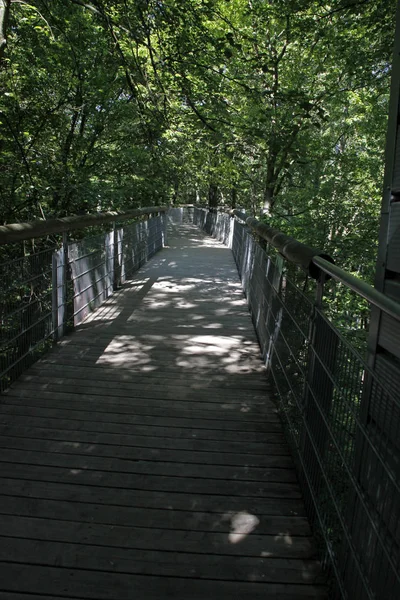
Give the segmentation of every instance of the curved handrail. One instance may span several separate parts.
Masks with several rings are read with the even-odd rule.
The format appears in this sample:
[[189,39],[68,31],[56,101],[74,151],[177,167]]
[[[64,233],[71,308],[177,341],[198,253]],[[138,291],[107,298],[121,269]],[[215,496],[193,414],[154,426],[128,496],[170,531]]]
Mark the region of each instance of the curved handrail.
[[146,215],[167,211],[169,207],[163,206],[147,207],[136,209],[121,213],[117,212],[110,212],[82,215],[77,215],[46,220],[21,223],[16,223],[4,226],[0,226],[0,245],[17,242],[52,234],[56,234],[74,230],[84,229],[88,227],[95,226],[115,221],[118,222],[127,220]]
[[319,250],[303,244],[277,230],[259,222],[256,218],[249,217],[240,211],[232,211],[233,215],[246,223],[254,232],[273,246],[289,261],[302,267],[315,279],[320,280],[322,273],[338,281],[361,296],[374,306],[383,311],[400,322],[400,304],[377,290],[368,283],[337,266],[328,255]]
[[391,316],[400,322],[400,304],[386,296],[366,282],[341,268],[325,260],[319,256],[313,257],[313,263],[326,274],[348,287],[364,298],[370,303]]
[[321,276],[321,269],[314,263],[313,259],[318,256],[324,258],[327,262],[334,263],[333,259],[326,253],[319,249],[304,244],[276,229],[270,227],[264,223],[260,223],[257,219],[250,217],[239,211],[234,210],[232,214],[244,222],[260,237],[276,248],[286,259],[302,268],[314,279],[320,280]]

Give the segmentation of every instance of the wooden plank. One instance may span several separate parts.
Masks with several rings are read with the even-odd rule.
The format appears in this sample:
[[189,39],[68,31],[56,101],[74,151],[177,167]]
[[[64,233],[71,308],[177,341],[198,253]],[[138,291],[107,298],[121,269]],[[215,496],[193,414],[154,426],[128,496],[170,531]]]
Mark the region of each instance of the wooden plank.
[[233,531],[237,534],[247,534],[251,531],[258,534],[279,535],[284,531],[290,536],[310,536],[311,532],[307,519],[296,516],[276,516],[252,514],[247,511],[228,511],[224,513],[212,513],[186,509],[156,508],[147,507],[144,521],[144,513],[141,507],[105,505],[93,503],[73,502],[43,498],[22,496],[0,495],[0,514],[7,515],[39,517],[45,519],[49,517],[60,520],[90,523],[98,523],[106,525],[143,526],[152,529],[161,529],[218,532],[228,534]]
[[[220,360],[224,357],[231,357],[231,363],[239,361],[249,367],[259,368],[259,356],[254,356],[254,351],[250,348],[233,347],[221,350],[218,343],[206,346],[195,343],[191,348],[189,342],[182,342],[182,346],[186,345],[186,348],[165,344],[164,347],[151,347],[147,349],[145,344],[128,344],[120,345],[112,343],[111,338],[108,345],[91,344],[70,344],[63,348],[63,355],[68,356],[72,355],[88,359],[97,360],[100,356],[102,361],[114,359],[122,359],[127,360],[132,364],[143,364],[151,360],[156,364],[162,361],[165,366],[179,365],[178,361],[186,361],[189,369],[191,363],[194,367],[200,359],[211,361],[214,359],[214,368],[218,369],[215,359]],[[224,367],[221,360],[221,372]]]
[[222,465],[207,465],[178,462],[133,460],[110,457],[98,457],[90,455],[74,455],[66,453],[51,453],[38,450],[25,450],[3,448],[0,454],[0,463],[11,463],[65,467],[72,469],[84,469],[90,471],[112,472],[113,474],[122,473],[133,475],[161,476],[165,477],[219,480],[238,480],[243,483],[248,482],[269,483],[274,482],[293,483],[297,481],[293,468],[287,469],[276,467],[270,467],[254,468]]
[[195,578],[201,580],[228,581],[247,582],[249,570],[252,575],[252,581],[260,583],[281,583],[302,584],[315,581],[319,574],[320,569],[316,561],[300,559],[276,558],[272,561],[265,558],[242,556],[235,557],[234,564],[230,556],[211,554],[168,552],[130,548],[110,549],[95,545],[36,540],[22,540],[15,538],[3,538],[3,544],[0,548],[0,560],[12,561],[16,563],[21,562],[22,550],[30,564],[44,564],[58,567],[88,569],[94,571],[168,577],[176,575],[177,569],[183,578]]
[[[34,593],[29,593],[29,596],[26,595],[28,594],[11,591],[2,592],[0,589],[0,600],[45,600],[41,594],[40,596]],[[58,596],[53,595],[46,595],[46,600],[60,600],[61,597],[64,600],[86,600],[80,596],[79,597],[75,596],[73,598],[70,596]]]
[[[58,399],[49,393],[42,397],[35,398],[29,397],[20,397],[10,393],[2,397],[0,407],[28,407],[45,409],[50,408],[63,410],[86,411],[92,412],[97,414],[106,413],[116,414],[158,416],[164,417],[166,413],[166,406],[164,400],[142,399],[135,398],[134,402],[127,400],[109,401],[105,398],[101,402],[85,398],[79,399],[78,395],[74,396],[75,400],[69,399],[67,403],[62,399]],[[248,410],[248,406],[235,406],[223,405],[222,409],[217,406],[203,408],[203,402],[197,403],[193,402],[189,404],[183,401],[173,402],[169,401],[168,406],[168,414],[172,418],[184,418],[201,419],[215,421],[224,421],[236,423],[251,424],[256,428],[264,423],[276,422],[277,416],[276,412],[259,415],[255,409]]]
[[325,598],[325,588],[317,583],[320,571],[301,496],[274,404],[268,396],[268,385],[233,260],[226,269],[227,252],[194,245],[188,249],[187,263],[181,263],[178,241],[174,270],[160,262],[148,267],[61,344],[33,367],[0,402],[0,536],[0,600],[20,600],[24,597],[106,600],[145,600],[227,598],[298,600],[302,598]]
[[[237,376],[227,377],[226,375],[212,376],[205,378],[201,375],[164,372],[154,372],[142,373],[126,371],[118,374],[118,381],[130,383],[137,382],[138,384],[151,382],[153,386],[168,385],[172,378],[174,386],[182,385],[193,389],[206,390],[210,388],[229,390],[233,389],[257,390],[268,394],[269,386],[264,377],[253,377]],[[17,381],[24,381],[25,377],[36,376],[45,376],[50,379],[71,376],[76,379],[92,379],[98,382],[105,381],[115,383],[115,370],[104,367],[99,368],[94,365],[85,367],[74,364],[75,365],[52,363],[44,363],[44,361],[38,361],[29,370],[29,374],[24,375]]]
[[126,351],[122,352],[106,352],[100,348],[98,352],[78,352],[72,347],[64,351],[63,358],[60,362],[73,360],[81,366],[86,365],[92,366],[96,364],[102,368],[111,368],[115,371],[130,372],[137,370],[141,372],[168,371],[183,374],[196,372],[196,374],[206,376],[215,374],[250,375],[254,373],[262,374],[264,370],[260,364],[245,356],[241,357],[238,361],[235,355],[217,358],[214,354],[199,353],[194,355],[189,355],[167,352],[162,357],[162,353],[151,355],[144,353]]
[[228,556],[258,556],[282,558],[312,559],[315,554],[315,547],[312,538],[307,536],[293,536],[284,534],[276,536],[256,533],[244,534],[239,539],[231,537],[225,533],[197,531],[158,529],[118,525],[80,523],[46,518],[7,515],[7,519],[0,520],[0,536],[15,538],[61,542],[77,544],[81,543],[112,548],[131,548],[169,552],[172,547],[174,553],[222,554]]
[[[194,364],[184,369],[174,363],[159,363],[144,362],[138,365],[131,364],[127,366],[123,364],[118,364],[118,372],[122,374],[129,373],[138,373],[142,374],[149,373],[153,376],[170,377],[192,377],[199,378],[220,376],[227,377],[255,376],[260,378],[265,375],[265,369],[262,364],[249,366],[243,365],[235,365],[223,371],[223,370],[216,371],[215,367],[211,364],[202,365],[200,364]],[[40,364],[65,364],[74,367],[86,366],[104,371],[113,371],[115,375],[115,368],[103,362],[98,362],[98,356],[94,355],[92,358],[72,352],[67,353],[63,351],[62,360],[52,352],[40,361]]]
[[[138,356],[143,355],[150,355],[154,357],[160,355],[168,359],[166,352],[170,352],[173,357],[184,357],[188,358],[198,355],[208,355],[220,357],[233,353],[237,356],[259,365],[259,348],[255,343],[240,339],[230,344],[224,340],[225,336],[200,336],[192,338],[188,336],[179,336],[187,339],[178,340],[152,341],[141,337],[115,335],[109,336],[101,341],[97,341],[89,336],[80,338],[73,336],[62,348],[63,353],[67,354],[73,350],[81,355],[92,356],[99,353],[112,354],[131,353]],[[203,341],[207,337],[211,338],[209,342]],[[162,334],[153,337],[162,338]]]
[[62,441],[69,443],[116,445],[123,447],[152,448],[201,452],[236,453],[248,454],[252,456],[259,455],[288,455],[288,449],[286,444],[266,443],[254,443],[244,445],[240,442],[226,441],[222,443],[214,440],[188,439],[181,439],[162,437],[152,438],[148,436],[126,435],[121,434],[88,432],[80,430],[48,428],[17,426],[10,424],[4,428],[4,434],[17,437],[26,437]]
[[112,340],[116,336],[131,336],[139,339],[152,335],[160,335],[164,330],[166,339],[176,339],[182,335],[193,337],[209,335],[219,335],[232,338],[240,336],[244,340],[256,345],[258,341],[254,331],[249,328],[248,313],[241,316],[233,315],[228,315],[223,318],[212,316],[206,318],[203,314],[201,320],[196,321],[188,319],[186,315],[181,316],[176,312],[173,317],[173,322],[166,327],[162,320],[145,318],[148,313],[135,311],[130,318],[129,324],[115,324],[112,320],[108,323],[94,323],[90,329],[75,330],[74,337],[84,336],[93,342],[100,344]]
[[0,438],[0,448],[31,450],[38,450],[43,452],[76,454],[82,456],[86,455],[129,460],[146,460],[162,462],[178,462],[205,465],[225,465],[235,467],[255,468],[259,469],[270,468],[293,469],[293,462],[291,457],[287,455],[271,454],[255,454],[242,453],[189,451],[174,449],[145,448],[107,444],[77,443],[72,441],[43,439],[39,437],[18,437],[2,434]]
[[[148,399],[156,399],[166,401],[177,401],[182,400],[186,403],[191,403],[196,402],[206,406],[213,405],[219,407],[223,405],[239,406],[248,405],[260,407],[268,407],[273,408],[272,402],[261,395],[253,397],[239,397],[231,399],[227,393],[221,398],[217,394],[213,395],[205,393],[196,393],[196,396],[189,390],[185,390],[181,388],[172,389],[169,387],[164,390],[153,389],[148,391],[145,389],[139,390],[135,398]],[[109,400],[116,400],[122,398],[133,399],[133,394],[126,390],[120,390],[117,388],[112,392],[105,390],[103,394],[98,393],[94,394],[90,394],[88,389],[82,388],[78,385],[67,388],[69,392],[65,392],[65,387],[50,383],[45,385],[43,390],[40,386],[26,382],[20,382],[18,386],[10,389],[7,394],[7,397],[13,396],[18,397],[29,397],[33,398],[44,397],[48,394],[52,397],[58,397],[65,400],[74,399],[74,395],[78,395],[90,400],[99,401],[104,397]]]
[[186,477],[184,483],[180,477],[146,474],[122,473],[90,469],[79,466],[71,467],[35,464],[34,457],[28,455],[25,463],[21,464],[16,462],[1,462],[1,475],[7,478],[36,479],[40,481],[49,481],[71,483],[136,490],[168,492],[184,491],[190,494],[211,494],[229,496],[261,498],[265,497],[276,498],[300,498],[301,494],[297,484],[289,482],[255,482],[251,481],[223,480],[204,478]]
[[[242,376],[229,378],[225,376],[205,378],[193,375],[193,377],[175,374],[155,376],[151,372],[142,374],[128,372],[123,374],[118,380],[118,385],[123,384],[150,384],[155,387],[169,385],[177,386],[182,385],[196,391],[207,390],[211,387],[215,390],[241,390],[253,393],[253,389],[268,394],[269,387],[266,381],[258,381],[254,378],[247,378]],[[18,381],[38,381],[42,378],[50,379],[71,378],[77,380],[91,380],[115,385],[115,370],[110,371],[105,368],[99,369],[87,367],[74,367],[62,364],[54,364],[51,369],[43,365],[39,368],[37,362],[26,374],[21,376]]]
[[130,460],[188,463],[204,465],[216,465],[241,466],[249,469],[254,468],[259,469],[275,467],[293,469],[293,460],[289,455],[263,454],[254,455],[243,453],[238,453],[189,451],[173,449],[158,449],[153,447],[145,448],[105,444],[84,443],[60,440],[49,440],[38,437],[18,437],[6,435],[0,435],[0,448],[28,450],[35,450],[53,453],[68,453],[83,456],[87,455],[100,457],[125,459]]
[[27,417],[69,419],[96,422],[122,423],[132,425],[144,425],[170,427],[191,428],[195,422],[196,429],[202,429],[226,432],[227,428],[231,432],[248,433],[250,442],[252,434],[262,434],[265,440],[269,432],[281,432],[282,427],[276,415],[272,417],[273,421],[268,420],[255,422],[248,422],[239,420],[204,418],[199,417],[195,419],[183,416],[175,416],[136,414],[135,407],[132,407],[132,414],[120,413],[113,410],[98,410],[94,411],[52,407],[29,406],[11,403],[2,403],[0,407],[0,414],[7,415],[23,415]]
[[251,413],[261,418],[265,411],[266,403],[257,402],[251,404],[245,400],[242,402],[210,402],[207,400],[191,399],[193,400],[170,400],[163,398],[161,393],[158,398],[144,398],[140,397],[133,400],[131,398],[122,396],[108,396],[100,397],[93,394],[84,394],[65,392],[53,392],[46,390],[26,390],[21,383],[21,388],[13,388],[3,397],[10,403],[14,403],[18,400],[37,400],[41,401],[44,399],[53,400],[59,400],[63,402],[65,406],[75,403],[81,405],[85,402],[94,406],[128,406],[132,408],[139,400],[141,404],[163,407],[168,411],[170,407],[187,411],[194,410],[207,410],[211,413],[215,411],[221,413],[224,411],[230,418],[236,411],[236,414]]
[[185,490],[172,492],[137,490],[132,490],[79,483],[75,481],[71,483],[60,481],[51,481],[49,474],[43,481],[28,478],[20,479],[13,477],[1,477],[0,480],[4,493],[24,497],[43,498],[66,501],[70,503],[100,504],[109,507],[136,507],[144,509],[153,509],[206,512],[212,514],[228,514],[245,510],[249,513],[254,514],[259,518],[263,516],[304,516],[304,506],[301,498],[280,498],[278,503],[275,498],[230,497],[214,494],[210,489],[208,494],[194,495]]
[[[164,369],[161,365],[152,370],[118,370],[118,381],[146,383],[150,381],[155,385],[168,385],[171,379],[175,385],[192,386],[196,389],[207,389],[211,387],[216,390],[222,389],[233,389],[258,390],[268,393],[270,386],[262,372],[248,375],[241,374],[235,375],[217,374],[211,370],[207,377],[200,372],[184,373],[180,370]],[[62,363],[57,359],[50,360],[51,352],[46,358],[36,362],[29,370],[29,374],[41,374],[45,373],[51,378],[57,378],[61,374],[67,377],[72,374],[75,378],[94,379],[98,381],[116,381],[115,375],[115,369],[94,363],[84,365],[80,360],[68,359],[64,356]]]
[[89,419],[66,418],[58,415],[52,416],[47,416],[36,414],[29,415],[22,411],[15,411],[11,412],[0,411],[0,426],[23,424],[27,426],[51,428],[72,429],[76,431],[84,431],[129,434],[133,432],[138,436],[185,438],[193,438],[222,441],[233,441],[249,443],[282,443],[284,439],[282,432],[276,427],[269,427],[270,431],[257,431],[226,430],[214,427],[198,427],[197,423],[185,424],[174,421],[164,425],[161,419],[156,422],[151,419],[146,423],[142,424],[132,417],[124,421],[110,414],[108,419]]
[[0,571],[0,577],[3,587],[9,591],[30,593],[34,589],[41,589],[43,594],[54,594],[54,581],[65,596],[82,597],[88,600],[155,600],[164,600],[168,595],[175,600],[203,600],[208,597],[220,600],[232,600],[232,598],[258,600],[269,598],[280,600],[293,600],[297,598],[310,600],[326,598],[324,586],[311,586],[291,584],[262,584],[251,582],[217,582],[213,580],[199,580],[195,578],[165,577],[126,574],[44,566],[35,566],[10,563],[4,563]]
[[259,404],[265,401],[270,405],[270,401],[266,395],[257,391],[234,391],[218,388],[218,392],[212,388],[205,390],[190,387],[176,386],[171,383],[162,387],[158,385],[129,382],[114,383],[108,382],[97,383],[95,379],[83,381],[75,378],[60,377],[56,379],[49,379],[44,377],[27,376],[18,382],[18,390],[26,389],[50,391],[62,391],[66,389],[71,393],[93,394],[98,396],[123,397],[134,398],[138,397],[145,398],[157,398],[177,400],[195,399],[199,401],[205,399],[219,401],[228,401],[234,403],[246,401]]

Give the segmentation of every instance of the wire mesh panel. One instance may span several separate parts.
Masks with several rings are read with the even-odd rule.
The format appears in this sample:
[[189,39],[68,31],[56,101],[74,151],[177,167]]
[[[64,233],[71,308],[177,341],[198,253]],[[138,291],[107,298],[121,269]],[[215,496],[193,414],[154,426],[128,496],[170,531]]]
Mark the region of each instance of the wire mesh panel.
[[205,225],[208,211],[204,209],[201,209],[195,206],[194,210],[193,223],[197,226],[202,229],[205,229]]
[[163,216],[160,216],[151,218],[145,222],[147,226],[146,229],[147,249],[147,253],[146,260],[148,260],[157,252],[163,247],[164,237],[164,230],[165,226]]
[[[310,289],[304,274],[289,267],[273,249],[261,247],[247,227],[235,220],[232,241],[232,249],[248,302],[264,359],[274,382],[280,410],[294,455],[309,517],[320,540],[325,563],[333,574],[331,598],[343,598],[391,600],[400,597],[400,382],[394,379],[392,370],[386,369],[385,356],[380,356],[373,370],[369,369],[359,352],[360,345],[357,335],[342,335],[321,308],[322,283]],[[203,227],[211,230],[207,218],[202,217]]]
[[73,312],[73,325],[75,326],[82,322],[86,317],[103,303],[111,294],[113,290],[113,239],[110,233],[103,233],[96,236],[86,238],[76,243],[70,243],[68,247],[68,258],[73,290],[72,296]]
[[17,377],[39,356],[44,347],[48,344],[53,332],[52,297],[52,261],[53,247],[42,250],[38,252],[28,252],[23,244],[13,246],[9,253],[13,255],[20,253],[21,257],[0,264],[0,278],[1,282],[0,303],[1,332],[0,353],[0,381],[1,390],[5,389]]
[[123,283],[164,245],[166,216],[162,214],[142,221],[127,224],[112,231],[86,237],[78,241],[68,243],[66,233],[60,246],[47,248],[38,252],[28,252],[24,243],[8,247],[3,255],[14,256],[20,252],[20,257],[0,263],[0,275],[2,283],[0,298],[1,335],[0,346],[0,389],[4,390],[55,341],[61,338],[67,330],[79,324],[111,295],[114,289]]
[[194,213],[199,210],[192,206],[183,206],[179,207],[173,207],[169,208],[168,213],[168,218],[171,222],[175,224],[190,223],[194,223]]
[[232,247],[233,223],[233,218],[224,213],[218,212],[210,212],[206,209],[194,207],[193,212],[193,223],[205,231],[209,234],[229,247]]
[[157,216],[145,221],[135,222],[118,229],[116,233],[116,261],[119,274],[118,284],[124,284],[132,275],[138,269],[158,251],[163,247],[164,237],[164,221],[161,216]]

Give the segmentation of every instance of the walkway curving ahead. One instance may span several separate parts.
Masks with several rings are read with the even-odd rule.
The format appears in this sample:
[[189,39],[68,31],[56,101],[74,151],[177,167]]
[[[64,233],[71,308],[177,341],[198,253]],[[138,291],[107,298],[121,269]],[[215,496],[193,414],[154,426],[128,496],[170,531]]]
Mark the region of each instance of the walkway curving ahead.
[[325,598],[309,526],[305,517],[299,487],[274,405],[270,400],[256,339],[230,251],[191,225],[174,226],[168,247],[137,273],[129,283],[52,352],[31,368],[0,401],[0,600],[79,599],[106,600],[251,600]]

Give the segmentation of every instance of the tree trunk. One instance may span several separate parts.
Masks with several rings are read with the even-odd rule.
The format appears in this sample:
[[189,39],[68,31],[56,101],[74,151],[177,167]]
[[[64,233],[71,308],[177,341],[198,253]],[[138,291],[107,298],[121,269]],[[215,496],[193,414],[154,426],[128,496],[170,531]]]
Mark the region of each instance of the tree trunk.
[[262,213],[264,214],[271,215],[273,209],[275,192],[276,180],[275,163],[276,165],[276,153],[268,159],[266,178],[264,190],[263,205]]
[[178,200],[179,187],[179,183],[176,181],[173,186],[172,204],[174,205],[177,204]]
[[209,209],[212,210],[216,210],[218,206],[218,187],[215,183],[210,183],[209,185],[208,198]]
[[263,214],[271,215],[272,213],[274,202],[274,190],[272,186],[267,183],[265,187],[264,194],[263,211],[262,209]]
[[237,189],[236,187],[232,187],[231,190],[231,208],[234,209],[236,208],[237,200]]
[[11,0],[0,0],[0,62],[3,58],[4,54],[7,43],[7,29],[8,21],[10,10]]

